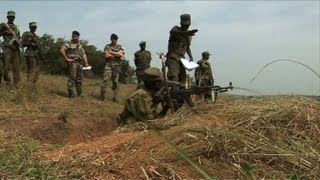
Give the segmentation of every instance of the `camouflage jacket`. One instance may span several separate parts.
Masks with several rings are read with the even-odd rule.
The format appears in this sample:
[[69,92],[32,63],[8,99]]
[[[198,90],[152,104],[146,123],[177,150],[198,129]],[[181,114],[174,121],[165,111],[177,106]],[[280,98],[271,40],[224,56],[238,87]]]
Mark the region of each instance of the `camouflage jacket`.
[[24,47],[28,47],[27,48],[25,52],[25,56],[32,57],[33,57],[37,56],[39,51],[40,51],[40,40],[39,36],[38,36],[34,33],[27,31],[28,32],[24,32],[22,36],[22,43]]
[[181,32],[181,31],[179,26],[175,26],[171,29],[170,34],[170,35],[168,43],[168,49],[167,58],[173,58],[179,61],[180,61],[180,58],[184,58],[185,53],[187,52],[187,48],[190,46],[191,42],[192,36],[189,36],[179,32]]
[[19,39],[20,37],[20,33],[19,26],[14,24],[10,24],[2,23],[0,25],[0,36],[4,36],[3,37],[4,42],[2,42],[2,46],[5,47],[7,47],[15,49],[19,49],[19,48],[18,44],[14,44],[10,42],[14,37],[10,31],[11,30],[8,30],[6,26],[9,26],[12,31],[15,32],[16,35]]
[[76,43],[69,42],[65,43],[61,46],[66,50],[66,55],[70,58],[77,60],[83,60],[83,56],[85,53],[85,51],[83,47],[80,43]]
[[150,67],[150,63],[152,58],[151,59],[151,55],[150,51],[144,50],[146,51],[140,51],[142,50],[135,52],[134,57],[134,61],[136,68],[137,66],[136,70],[136,74],[138,75],[142,75],[144,74],[144,70]]
[[126,101],[125,104],[125,110],[129,111],[132,116],[137,120],[141,120],[140,121],[144,120],[148,120],[153,119],[155,118],[157,114],[155,110],[153,108],[153,99],[151,93],[148,91],[143,87],[141,87],[132,94],[130,96]]
[[[124,50],[120,44],[115,45],[115,46],[111,44],[107,44],[104,49],[104,52],[108,51],[113,52],[119,52],[120,50]],[[120,63],[121,58],[115,57],[108,59],[105,60],[110,61],[118,61]]]
[[201,77],[201,81],[211,81],[211,83],[213,83],[213,79],[211,66],[208,60],[201,59],[196,63],[200,66],[199,67],[195,69],[195,78],[198,83],[200,79]]

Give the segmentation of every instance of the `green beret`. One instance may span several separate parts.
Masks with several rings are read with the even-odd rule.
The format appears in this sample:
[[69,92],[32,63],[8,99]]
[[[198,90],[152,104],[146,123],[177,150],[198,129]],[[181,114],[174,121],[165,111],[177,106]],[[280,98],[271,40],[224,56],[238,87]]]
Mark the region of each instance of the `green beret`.
[[159,68],[153,67],[151,67],[149,68],[144,71],[145,79],[146,80],[162,80],[162,74]]
[[37,26],[37,23],[35,22],[30,22],[29,25],[29,27],[36,26]]
[[15,17],[15,11],[8,11],[7,14],[7,16],[11,16]]
[[139,44],[140,46],[146,44],[146,41],[141,41]]
[[180,24],[183,25],[190,25],[191,23],[191,18],[190,14],[182,14],[180,17]]

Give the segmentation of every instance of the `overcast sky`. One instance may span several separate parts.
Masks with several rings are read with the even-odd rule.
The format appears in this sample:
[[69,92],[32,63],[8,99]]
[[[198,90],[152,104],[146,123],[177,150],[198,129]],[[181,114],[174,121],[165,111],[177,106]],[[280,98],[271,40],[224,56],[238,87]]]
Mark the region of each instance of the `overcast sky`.
[[[37,32],[40,36],[45,33],[52,34],[55,38],[60,37],[70,38],[72,30],[78,30],[81,34],[81,38],[101,49],[109,42],[110,34],[115,33],[120,37],[118,41],[126,50],[126,59],[130,59],[130,63],[133,67],[133,53],[139,49],[138,43],[142,40],[147,41],[147,48],[153,54],[152,65],[160,68],[160,61],[155,52],[166,52],[169,32],[172,27],[180,22],[179,15],[185,13],[190,13],[192,20],[191,29],[195,28],[200,29],[192,41],[191,49],[195,60],[200,60],[202,51],[206,50],[212,53],[210,61],[213,67],[216,83],[222,86],[227,85],[229,81],[233,82],[234,86],[252,89],[264,94],[297,94],[320,95],[320,79],[304,67],[289,62],[280,62],[267,67],[253,83],[249,84],[249,82],[263,66],[271,60],[282,59],[292,59],[306,64],[320,74],[320,17],[320,1],[183,1],[0,1],[0,21],[5,23],[7,10],[16,10],[16,22],[22,32],[28,30],[28,23],[35,20],[38,24]],[[234,90],[234,94],[247,94],[243,91]]]

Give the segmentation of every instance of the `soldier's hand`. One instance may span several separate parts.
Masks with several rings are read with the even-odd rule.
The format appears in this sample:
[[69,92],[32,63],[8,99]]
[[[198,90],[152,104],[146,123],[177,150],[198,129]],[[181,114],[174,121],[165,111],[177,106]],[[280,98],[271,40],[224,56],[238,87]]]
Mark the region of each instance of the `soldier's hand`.
[[198,33],[198,29],[194,29],[189,31],[189,35],[194,36],[197,31]]
[[66,61],[69,62],[73,62],[75,60],[73,59],[67,58]]

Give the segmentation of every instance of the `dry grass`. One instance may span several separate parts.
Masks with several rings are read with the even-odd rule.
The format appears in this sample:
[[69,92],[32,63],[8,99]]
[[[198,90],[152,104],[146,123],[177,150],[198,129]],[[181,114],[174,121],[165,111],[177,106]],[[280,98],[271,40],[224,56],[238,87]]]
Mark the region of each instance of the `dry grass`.
[[[182,151],[187,158],[203,169],[208,175],[221,179],[259,179],[263,178],[296,179],[320,179],[320,174],[320,103],[313,99],[300,96],[292,96],[239,98],[231,96],[220,96],[218,103],[201,102],[194,108],[184,107],[175,114],[169,114],[163,119],[129,124],[108,134],[98,136],[94,139],[72,143],[68,143],[52,146],[33,140],[23,134],[23,128],[17,128],[15,133],[0,131],[0,163],[5,164],[0,170],[0,174],[7,178],[30,177],[42,178],[51,177],[61,178],[106,179],[200,179],[204,177],[197,170],[177,154],[177,150]],[[115,114],[121,111],[123,104],[115,104],[110,101],[101,102],[96,99],[99,94],[99,80],[86,80],[84,86],[84,97],[70,100],[66,97],[65,84],[66,78],[61,76],[43,76],[41,83],[37,88],[14,90],[10,90],[1,87],[0,95],[4,98],[0,99],[0,124],[3,129],[12,122],[17,123],[19,119],[30,123],[34,118],[40,121],[51,117],[65,119],[71,124],[67,127],[71,129],[77,127],[77,118],[85,116],[84,122],[98,123],[95,119],[102,118],[110,118],[104,111]],[[121,85],[123,90],[121,94],[122,102],[129,93],[133,91],[135,87],[130,85]],[[100,131],[94,125],[90,128],[80,132],[85,134],[94,131]],[[35,167],[37,174],[28,173],[28,167]],[[163,141],[168,139],[176,148]],[[20,157],[29,157],[27,160]],[[13,129],[4,129],[8,131]]]

